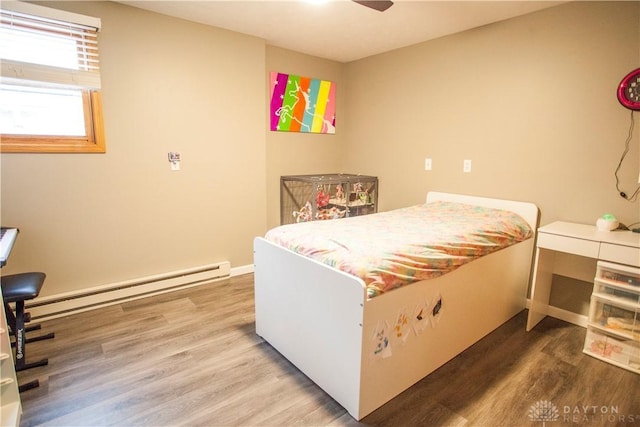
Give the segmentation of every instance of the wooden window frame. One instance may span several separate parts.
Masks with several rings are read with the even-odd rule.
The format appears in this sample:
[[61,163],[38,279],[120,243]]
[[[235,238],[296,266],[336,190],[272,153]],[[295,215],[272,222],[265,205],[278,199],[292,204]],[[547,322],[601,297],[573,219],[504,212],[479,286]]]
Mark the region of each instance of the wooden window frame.
[[83,90],[83,105],[86,136],[54,136],[4,134],[0,135],[0,152],[5,153],[105,153],[106,149],[103,118],[101,93],[99,91]]
[[2,27],[19,35],[25,36],[28,42],[31,35],[53,36],[74,42],[75,48],[77,67],[64,63],[51,63],[43,59],[15,55],[11,49],[7,50],[0,65],[0,73],[3,83],[20,86],[25,85],[44,88],[51,87],[71,88],[81,92],[85,135],[80,136],[72,135],[0,134],[0,153],[106,153],[103,117],[99,64],[98,42],[97,38],[101,25],[100,19],[26,2],[3,2],[0,6],[0,15]]

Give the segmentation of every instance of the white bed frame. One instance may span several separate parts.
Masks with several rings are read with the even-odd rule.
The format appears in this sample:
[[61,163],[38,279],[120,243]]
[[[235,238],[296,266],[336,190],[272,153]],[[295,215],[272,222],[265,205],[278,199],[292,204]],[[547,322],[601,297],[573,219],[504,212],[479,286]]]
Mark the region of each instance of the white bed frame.
[[[533,253],[534,238],[483,257],[439,278],[418,282],[368,300],[364,282],[360,279],[274,244],[258,236],[254,242],[256,332],[346,409],[355,419],[360,420],[438,368],[524,309]],[[441,296],[442,308],[438,323],[418,335],[412,331],[406,342],[391,341],[391,358],[373,357],[373,336],[380,320],[393,325],[400,311],[405,310],[411,315],[419,300]],[[520,202],[435,192],[427,194],[427,202],[445,200],[504,209],[519,213],[536,231],[538,222],[538,208],[533,204]]]

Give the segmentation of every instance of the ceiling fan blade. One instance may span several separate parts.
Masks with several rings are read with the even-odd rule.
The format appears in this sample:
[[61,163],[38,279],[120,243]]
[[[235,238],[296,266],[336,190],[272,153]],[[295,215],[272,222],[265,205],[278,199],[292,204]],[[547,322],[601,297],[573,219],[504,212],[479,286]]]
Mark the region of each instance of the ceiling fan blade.
[[355,2],[364,6],[381,12],[386,10],[392,6],[393,2],[389,0],[352,0]]

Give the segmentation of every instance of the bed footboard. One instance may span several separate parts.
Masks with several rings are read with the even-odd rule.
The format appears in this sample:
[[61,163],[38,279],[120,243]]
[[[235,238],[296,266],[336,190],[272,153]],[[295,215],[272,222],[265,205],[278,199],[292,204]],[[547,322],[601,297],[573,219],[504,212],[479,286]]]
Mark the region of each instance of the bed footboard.
[[366,295],[365,285],[362,280],[297,254],[259,237],[254,240],[255,298],[256,332],[352,414],[358,414],[361,373],[360,368],[362,349],[362,332],[363,312]]

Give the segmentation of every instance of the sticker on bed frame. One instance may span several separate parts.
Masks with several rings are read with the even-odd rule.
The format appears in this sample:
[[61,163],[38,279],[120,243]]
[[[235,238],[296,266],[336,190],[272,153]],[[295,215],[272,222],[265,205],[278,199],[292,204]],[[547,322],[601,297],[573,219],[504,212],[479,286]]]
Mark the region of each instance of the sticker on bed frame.
[[373,348],[371,354],[373,358],[387,358],[392,356],[390,337],[391,327],[386,320],[382,320],[377,323],[376,327],[372,336],[372,340]]
[[431,309],[430,318],[431,324],[434,328],[440,321],[444,311],[443,305],[443,301],[441,293],[437,293],[439,294],[434,298],[433,303],[433,308]]
[[424,301],[418,303],[415,308],[413,313],[412,324],[414,332],[417,336],[423,333],[426,328],[430,325],[430,313],[431,305],[428,299],[425,298]]
[[402,343],[406,343],[407,338],[408,340],[411,325],[410,324],[410,320],[406,313],[406,309],[401,309],[397,314],[393,329],[393,333],[395,338]]

